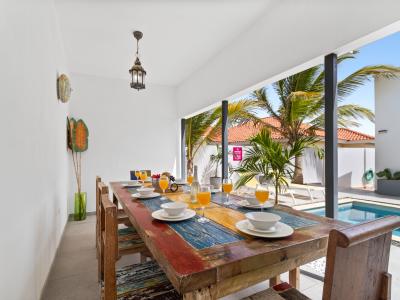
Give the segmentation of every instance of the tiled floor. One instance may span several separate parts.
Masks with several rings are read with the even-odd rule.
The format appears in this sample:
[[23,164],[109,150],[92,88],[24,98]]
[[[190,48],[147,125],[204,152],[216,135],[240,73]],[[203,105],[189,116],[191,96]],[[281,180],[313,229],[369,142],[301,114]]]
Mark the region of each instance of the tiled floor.
[[[69,222],[67,225],[45,288],[42,297],[43,300],[85,300],[100,299],[99,289],[97,281],[97,263],[95,249],[95,216],[89,216],[86,221],[78,222]],[[301,290],[312,299],[321,299],[322,289],[322,282],[302,275],[301,278]],[[269,285],[264,282],[240,292],[223,298],[225,300],[235,300],[240,299],[265,288]],[[133,255],[124,257],[117,263],[121,266],[126,264],[139,262],[138,256]],[[287,274],[282,276],[284,280],[287,280]]]

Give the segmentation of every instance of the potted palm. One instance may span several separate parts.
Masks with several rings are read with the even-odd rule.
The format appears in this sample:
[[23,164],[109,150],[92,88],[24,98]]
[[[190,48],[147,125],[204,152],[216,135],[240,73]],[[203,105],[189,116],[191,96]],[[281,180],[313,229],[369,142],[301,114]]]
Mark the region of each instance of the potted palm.
[[239,167],[234,170],[240,175],[240,177],[236,184],[237,188],[244,185],[256,176],[260,176],[261,180],[266,181],[270,181],[274,185],[275,191],[275,205],[278,205],[278,195],[284,188],[288,187],[288,180],[292,178],[294,173],[295,165],[292,161],[297,156],[302,154],[305,148],[312,146],[316,141],[316,139],[312,137],[302,137],[295,141],[291,147],[286,147],[281,143],[273,140],[268,129],[264,128],[262,131],[252,138],[249,141],[251,147],[246,150],[244,159]]
[[87,196],[86,192],[82,192],[81,177],[81,154],[88,149],[88,136],[89,134],[88,129],[84,121],[80,119],[76,120],[73,118],[67,118],[67,144],[68,148],[71,152],[73,162],[75,177],[77,185],[77,192],[75,193],[74,206],[74,220],[77,221],[86,219],[86,210]]

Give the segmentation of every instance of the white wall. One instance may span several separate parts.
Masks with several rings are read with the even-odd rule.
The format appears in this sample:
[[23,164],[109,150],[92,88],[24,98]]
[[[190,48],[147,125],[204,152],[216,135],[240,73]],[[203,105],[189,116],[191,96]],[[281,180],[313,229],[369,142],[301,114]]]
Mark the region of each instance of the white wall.
[[41,291],[46,279],[67,219],[67,153],[65,145],[65,128],[68,105],[58,102],[56,92],[57,73],[66,72],[66,65],[53,2],[51,0],[19,1],[10,0],[0,2],[0,34],[1,38],[0,57],[0,113],[1,148],[0,163],[1,168],[0,181],[2,193],[0,215],[0,299],[21,300],[39,299]]
[[[83,119],[89,128],[89,149],[82,156],[82,189],[88,193],[88,211],[95,211],[95,176],[100,175],[105,182],[120,180],[129,180],[129,170],[140,169],[150,169],[154,172],[169,171],[176,174],[179,144],[179,121],[177,117],[174,89],[169,87],[153,85],[139,92],[130,88],[128,80],[114,79],[77,74],[73,74],[72,78],[73,92],[73,99],[70,104],[71,116]],[[76,189],[75,182],[71,182],[69,197],[69,211],[73,212],[73,194]],[[71,169],[71,178],[74,176]]]
[[[400,126],[399,122],[400,106],[400,79],[394,79],[390,80],[384,79],[375,79],[375,116],[376,155],[376,170],[380,171],[385,168],[389,168],[393,171],[400,171]],[[387,130],[387,133],[379,133],[380,130]]]
[[363,181],[363,176],[366,171],[370,169],[375,170],[375,148],[338,148],[338,187],[362,187],[367,183]]
[[[180,84],[178,90],[179,112],[182,117],[192,114],[220,101],[268,84],[309,67],[323,62],[323,56],[333,52],[341,54],[396,31],[400,29],[400,0],[351,0],[322,1],[308,0],[283,0],[274,2],[274,6],[245,32],[238,33],[238,38],[224,48],[205,65]],[[369,15],[367,23],[365,17]],[[395,22],[394,26],[388,26]]]

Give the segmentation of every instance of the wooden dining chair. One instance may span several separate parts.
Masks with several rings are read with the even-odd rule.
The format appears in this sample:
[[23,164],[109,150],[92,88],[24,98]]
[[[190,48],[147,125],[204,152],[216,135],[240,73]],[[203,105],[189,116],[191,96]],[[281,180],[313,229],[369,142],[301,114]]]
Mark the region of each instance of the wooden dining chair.
[[[129,227],[122,228],[118,228],[118,219],[116,218],[115,220],[118,239],[117,252],[116,254],[118,259],[123,256],[126,255],[139,253],[141,262],[147,261],[147,258],[151,258],[151,254],[145,245],[143,241],[133,226]],[[99,280],[101,280],[101,270],[100,266],[101,262],[100,258],[101,256],[101,236],[102,228],[104,228],[104,216],[102,216],[102,211],[101,200],[103,196],[109,198],[108,187],[103,183],[99,181],[99,197],[100,201],[99,212],[96,221],[98,227],[96,227],[97,232],[96,239],[97,251],[97,255],[99,267]],[[116,214],[118,216],[118,209]]]
[[[348,299],[355,300],[390,300],[391,294],[391,276],[388,272],[388,265],[392,234],[392,230],[400,227],[400,217],[394,216],[390,216],[360,224],[341,230],[332,230],[329,235],[328,249],[327,254],[323,294],[323,300],[344,300]],[[257,300],[261,299],[280,300],[305,300],[309,298],[290,286],[288,283],[282,283],[244,299],[249,300]]]
[[182,299],[181,295],[177,293],[165,274],[155,261],[150,261],[140,264],[130,265],[116,270],[115,264],[118,258],[118,240],[116,216],[117,216],[117,207],[111,202],[106,194],[101,194],[101,217],[104,221],[101,228],[100,253],[101,267],[100,265],[101,281],[101,289],[102,299],[107,300],[125,300],[140,299],[169,300]]
[[[99,237],[100,215],[100,205],[101,193],[108,191],[108,189],[105,184],[101,182],[101,177],[97,176],[96,177],[96,248],[98,253],[99,245]],[[129,231],[133,230],[133,228],[131,222],[130,222],[128,217],[122,209],[118,209],[118,224],[123,224],[127,226],[129,228],[125,230],[125,236]]]

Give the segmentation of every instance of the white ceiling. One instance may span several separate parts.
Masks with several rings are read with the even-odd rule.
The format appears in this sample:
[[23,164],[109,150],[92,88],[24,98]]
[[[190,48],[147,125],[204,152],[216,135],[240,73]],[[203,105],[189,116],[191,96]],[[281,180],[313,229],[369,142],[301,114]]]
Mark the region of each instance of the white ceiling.
[[60,20],[61,30],[65,46],[69,69],[73,72],[108,77],[129,79],[128,70],[132,64],[136,47],[132,34],[132,30],[141,30],[145,35],[140,43],[140,48],[142,64],[148,73],[147,83],[176,86],[198,69],[222,49],[235,39],[240,38],[240,33],[244,32],[262,16],[272,4],[272,0],[127,0],[56,0],[56,6]]

